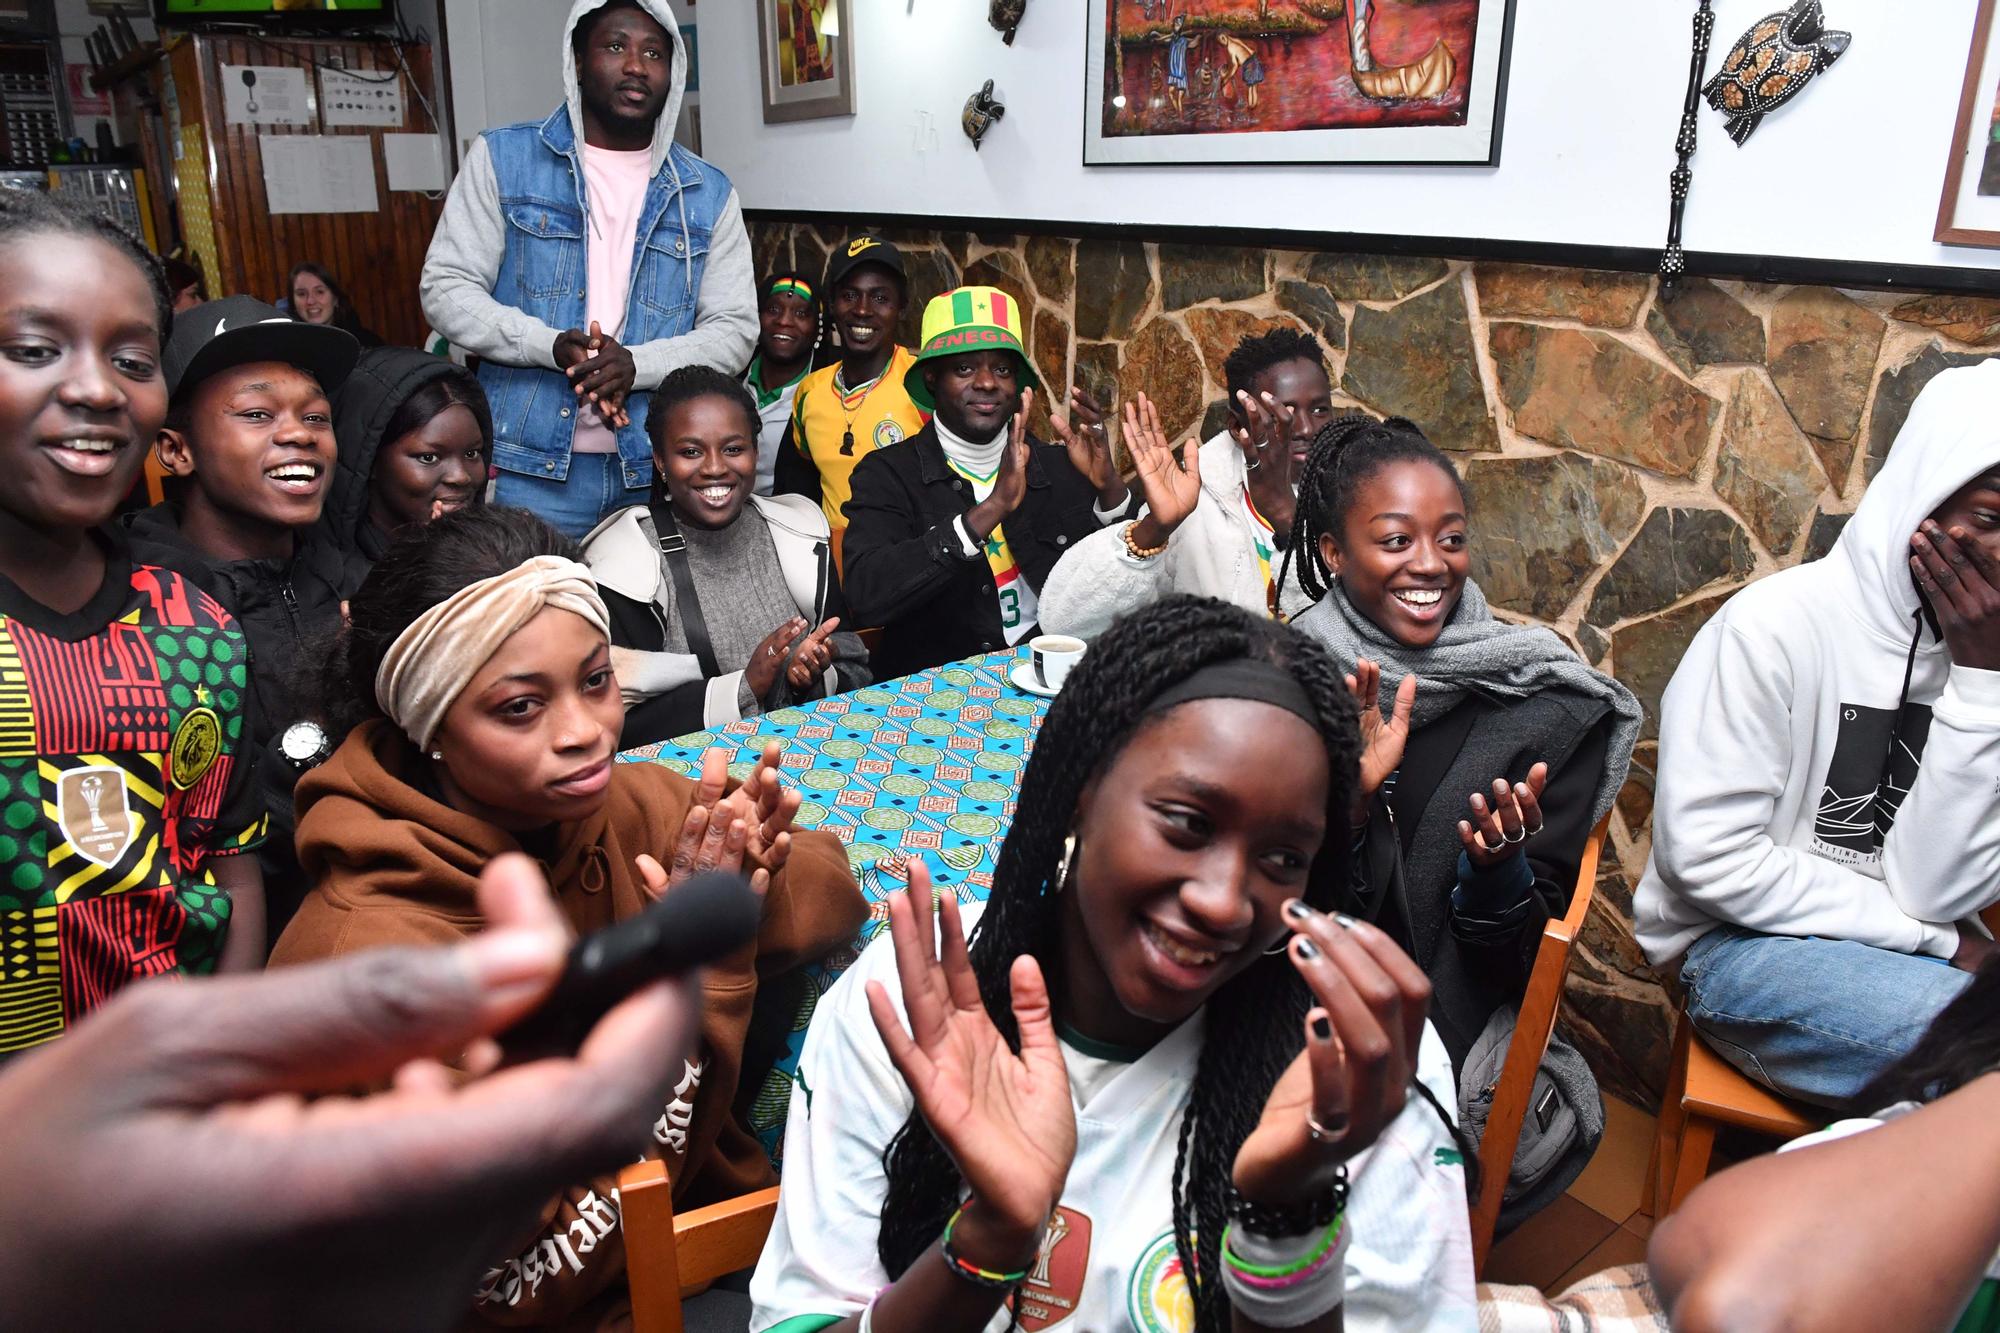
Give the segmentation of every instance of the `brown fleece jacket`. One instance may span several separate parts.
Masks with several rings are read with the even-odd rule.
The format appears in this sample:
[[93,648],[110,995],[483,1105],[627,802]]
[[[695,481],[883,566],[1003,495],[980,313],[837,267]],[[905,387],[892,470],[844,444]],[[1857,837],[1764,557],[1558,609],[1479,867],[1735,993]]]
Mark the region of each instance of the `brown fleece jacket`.
[[[392,945],[449,944],[482,927],[475,891],[480,870],[497,854],[525,850],[512,834],[450,807],[421,786],[422,757],[392,725],[378,720],[356,729],[329,760],[297,786],[298,856],[313,888],[271,954],[271,966],[300,963]],[[667,1159],[676,1208],[697,1206],[767,1186],[774,1179],[760,1145],[730,1114],[758,980],[830,952],[856,938],[866,910],[839,841],[825,833],[797,832],[786,867],[771,879],[759,940],[703,970],[701,1041],[655,1127],[646,1155]],[[579,1185],[551,1203],[520,1254],[500,1260],[475,1297],[474,1315],[498,1324],[596,1328],[621,1323],[626,1314],[615,1176]],[[660,765],[618,764],[602,810],[587,821],[557,826],[546,870],[560,907],[579,936],[639,913],[649,903],[634,858],[648,852],[666,866],[695,789],[691,781]]]

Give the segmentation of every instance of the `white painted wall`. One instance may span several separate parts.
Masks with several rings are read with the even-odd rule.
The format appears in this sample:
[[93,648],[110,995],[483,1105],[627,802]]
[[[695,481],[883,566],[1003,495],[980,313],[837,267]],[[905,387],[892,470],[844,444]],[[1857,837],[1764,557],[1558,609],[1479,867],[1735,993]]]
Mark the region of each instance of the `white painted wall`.
[[[1665,237],[1667,180],[1686,77],[1694,6],[1689,0],[1518,0],[1502,162],[1498,168],[1082,168],[1085,0],[1033,0],[1011,49],[985,23],[985,0],[856,0],[857,117],[764,126],[756,61],[757,7],[746,0],[711,0],[698,6],[704,79],[704,155],[731,173],[748,208],[898,213],[1494,238],[1529,242],[1658,247]],[[1828,0],[1829,24],[1855,33],[1850,52],[1799,99],[1767,119],[1746,147],[1733,146],[1705,105],[1685,238],[1690,249],[1835,260],[2000,269],[2000,252],[1935,245],[1931,240],[1976,5],[1969,0]],[[989,76],[1009,110],[976,154],[957,128],[963,100]],[[1777,0],[1720,0],[1711,71],[1740,32],[1779,5]],[[454,16],[454,70],[462,64]]]
[[[453,117],[460,161],[478,133],[489,127],[545,118],[563,99],[560,53],[570,0],[442,0],[449,32]],[[669,8],[683,27],[746,0],[711,0],[709,7],[690,7],[686,0],[670,0]],[[705,23],[699,29],[704,59],[707,30]]]

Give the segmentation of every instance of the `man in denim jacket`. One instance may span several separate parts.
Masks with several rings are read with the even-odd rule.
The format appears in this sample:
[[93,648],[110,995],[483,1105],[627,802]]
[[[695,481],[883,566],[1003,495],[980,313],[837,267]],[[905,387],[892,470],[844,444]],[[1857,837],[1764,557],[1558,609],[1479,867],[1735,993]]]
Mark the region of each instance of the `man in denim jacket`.
[[723,172],[671,141],[688,73],[688,52],[665,0],[574,0],[563,50],[566,102],[541,123],[526,122],[483,132],[462,165],[427,255],[420,288],[426,317],[451,342],[478,356],[493,415],[497,502],[529,508],[578,539],[649,486],[653,462],[644,426],[651,391],[674,369],[701,362],[733,374],[749,361],[758,332],[752,254],[735,191]]

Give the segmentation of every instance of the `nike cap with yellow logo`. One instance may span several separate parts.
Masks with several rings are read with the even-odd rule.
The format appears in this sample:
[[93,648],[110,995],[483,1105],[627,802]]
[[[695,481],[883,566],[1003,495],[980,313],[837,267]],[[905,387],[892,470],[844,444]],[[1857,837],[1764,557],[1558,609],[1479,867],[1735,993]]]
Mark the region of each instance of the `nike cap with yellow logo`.
[[886,269],[895,276],[900,291],[908,298],[907,275],[903,258],[897,247],[879,235],[863,234],[852,238],[845,244],[837,247],[829,258],[824,284],[829,301],[842,279],[857,268],[872,264]]
[[356,338],[341,328],[293,320],[276,308],[247,296],[237,295],[211,301],[176,315],[162,359],[171,400],[179,404],[202,381],[223,370],[246,364],[274,362],[290,365],[314,376],[323,391],[330,393],[346,379],[356,363],[360,349]]
[[1009,351],[1019,359],[1018,380],[1023,387],[1042,387],[1022,344],[1022,326],[1018,304],[1002,290],[988,286],[960,287],[932,299],[925,308],[915,362],[906,374],[905,387],[910,399],[927,412],[936,406],[921,373],[924,361],[983,351]]

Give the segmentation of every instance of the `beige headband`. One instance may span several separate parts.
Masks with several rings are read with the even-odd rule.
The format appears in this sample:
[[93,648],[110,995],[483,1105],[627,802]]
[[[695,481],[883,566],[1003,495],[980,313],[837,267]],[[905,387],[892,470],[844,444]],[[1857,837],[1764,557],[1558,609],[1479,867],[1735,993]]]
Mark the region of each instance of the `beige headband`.
[[578,614],[608,638],[608,613],[594,579],[584,564],[562,557],[540,555],[505,573],[473,583],[420,615],[390,646],[378,669],[374,687],[378,704],[420,749],[428,749],[450,706],[504,642],[548,606]]

